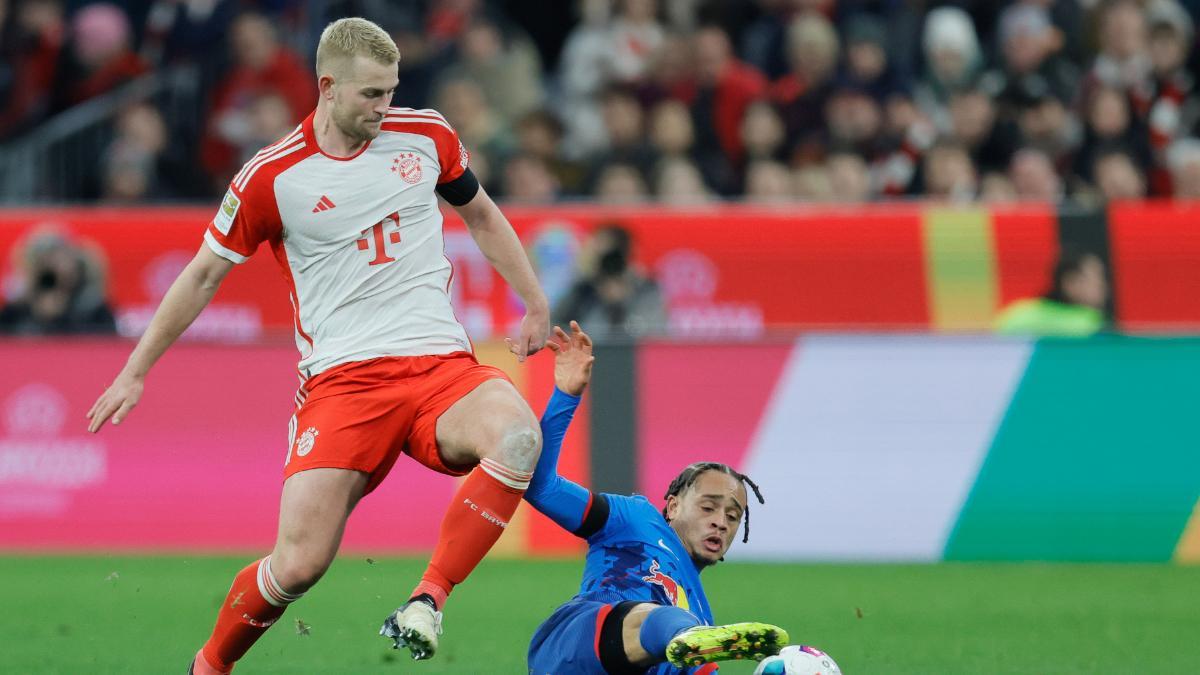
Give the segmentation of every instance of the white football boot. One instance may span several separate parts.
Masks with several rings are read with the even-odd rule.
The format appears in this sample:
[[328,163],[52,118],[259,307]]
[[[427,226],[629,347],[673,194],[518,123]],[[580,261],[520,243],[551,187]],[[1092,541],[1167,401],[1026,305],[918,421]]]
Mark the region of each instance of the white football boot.
[[442,632],[442,612],[435,610],[429,603],[419,600],[407,602],[390,615],[385,621],[380,631],[381,635],[393,639],[395,649],[406,648],[410,650],[414,660],[422,660],[432,658],[438,648],[438,637]]

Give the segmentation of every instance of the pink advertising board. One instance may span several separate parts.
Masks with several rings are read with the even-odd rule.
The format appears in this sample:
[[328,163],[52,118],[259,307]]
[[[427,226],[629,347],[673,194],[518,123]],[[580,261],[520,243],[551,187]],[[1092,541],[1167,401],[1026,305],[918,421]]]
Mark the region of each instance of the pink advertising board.
[[694,462],[709,461],[721,462],[741,470],[759,424],[769,405],[776,384],[794,350],[793,343],[717,344],[677,344],[653,341],[639,346],[637,363],[638,421],[638,490],[658,505],[670,483],[684,467]]
[[[0,341],[0,359],[6,375],[0,382],[0,550],[109,550],[266,551],[273,542],[292,403],[298,381],[294,369],[296,354],[292,346],[211,346],[184,343],[173,348],[152,372],[140,404],[122,425],[87,434],[85,414],[101,390],[123,363],[133,343],[106,340]],[[344,550],[374,552],[432,549],[442,513],[455,485],[453,479],[433,473],[405,457],[398,461],[387,481],[361,503],[347,529]]]

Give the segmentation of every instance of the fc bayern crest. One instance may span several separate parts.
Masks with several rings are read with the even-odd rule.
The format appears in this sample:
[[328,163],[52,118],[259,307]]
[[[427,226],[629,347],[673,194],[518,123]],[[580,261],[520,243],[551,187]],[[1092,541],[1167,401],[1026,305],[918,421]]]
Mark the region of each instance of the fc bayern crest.
[[392,173],[398,173],[403,180],[410,184],[416,184],[422,179],[422,169],[420,161],[420,157],[412,153],[402,153],[393,160]]
[[308,427],[296,441],[295,450],[297,456],[302,457],[310,453],[314,446],[319,432],[315,427]]

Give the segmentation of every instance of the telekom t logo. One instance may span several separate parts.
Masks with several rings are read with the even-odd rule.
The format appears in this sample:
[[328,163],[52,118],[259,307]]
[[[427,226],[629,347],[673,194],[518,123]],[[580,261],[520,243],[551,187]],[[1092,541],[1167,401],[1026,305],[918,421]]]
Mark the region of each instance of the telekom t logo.
[[377,223],[362,231],[362,237],[355,241],[359,251],[371,251],[374,257],[368,264],[372,266],[394,262],[395,258],[388,255],[387,248],[388,242],[397,245],[401,243],[400,226],[400,220],[398,212],[393,212]]

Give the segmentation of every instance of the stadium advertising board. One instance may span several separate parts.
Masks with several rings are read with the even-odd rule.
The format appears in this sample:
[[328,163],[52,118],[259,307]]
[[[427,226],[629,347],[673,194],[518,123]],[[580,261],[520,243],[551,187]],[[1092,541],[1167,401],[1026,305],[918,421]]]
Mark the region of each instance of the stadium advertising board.
[[[734,546],[730,559],[803,560],[1104,560],[1200,562],[1200,432],[1194,423],[1194,384],[1200,377],[1200,339],[1102,338],[1035,342],[978,337],[819,335],[786,342],[684,344],[652,341],[633,348],[633,420],[637,490],[658,504],[670,480],[691,461],[714,460],[734,465],[761,485],[767,504],[751,503],[751,542]],[[295,380],[291,345],[179,345],[168,353],[150,377],[148,393],[125,424],[87,435],[84,414],[131,348],[127,341],[0,341],[7,376],[0,384],[0,550],[264,550],[272,541]],[[402,458],[382,487],[363,501],[347,528],[346,551],[379,553],[426,550],[434,545],[442,510],[456,483]],[[586,485],[599,463],[620,455],[588,409],[605,419],[623,404],[599,387],[587,396],[568,434],[560,462],[561,473]],[[578,552],[579,542],[525,508],[513,520],[497,552],[508,554]],[[538,412],[551,392],[553,360],[545,353],[518,367],[498,343],[476,346],[481,360],[504,367]]]
[[729,559],[896,561],[978,560],[1200,561],[1200,431],[1195,424],[1193,386],[1200,374],[1200,339],[1152,340],[1110,337],[1036,342],[969,337],[808,336],[786,346],[645,344],[638,355],[639,491],[657,500],[675,475],[691,461],[714,460],[731,464],[760,483],[767,504],[751,503],[751,542],[733,547]]
[[[7,371],[0,383],[0,550],[115,550],[262,551],[273,543],[283,466],[289,446],[288,425],[297,384],[294,349],[287,344],[226,346],[183,344],[170,349],[148,378],[146,394],[126,422],[88,435],[85,415],[104,385],[124,362],[133,344],[122,340],[0,340],[0,359]],[[444,509],[456,486],[456,480],[433,472],[402,456],[380,488],[363,500],[347,527],[345,550],[381,553],[432,549]],[[511,554],[575,552],[577,543],[547,520],[523,507],[497,549]],[[551,390],[553,361],[546,353],[519,369],[501,345],[477,344],[479,359],[504,368],[540,410]],[[564,475],[587,482],[587,407],[581,409],[562,450]]]
[[[659,283],[667,308],[671,334],[695,336],[757,337],[770,328],[796,325],[919,327],[927,324],[919,211],[911,207],[805,213],[730,207],[693,211],[511,208],[506,211],[526,244],[551,301],[564,296],[573,280],[579,254],[590,232],[597,227],[617,223],[633,233],[636,262]],[[95,251],[109,272],[110,294],[122,335],[135,336],[143,330],[167,287],[200,245],[203,227],[213,214],[207,209],[142,209],[0,210],[0,250],[10,251],[5,276],[8,289],[20,287],[19,249],[33,233],[55,228]],[[246,341],[265,334],[292,330],[291,304],[274,259],[260,252],[225,281],[219,295],[189,332],[188,337]],[[452,290],[458,317],[478,340],[502,335],[520,316],[520,304],[485,259],[456,215],[447,211],[444,252],[455,268]],[[802,292],[821,287],[822,293]]]
[[[667,307],[670,333],[677,337],[755,338],[774,329],[894,330],[929,329],[953,331],[988,329],[998,309],[1014,299],[1040,294],[1048,287],[1049,271],[1062,245],[1084,235],[1091,241],[1107,241],[1104,227],[1110,231],[1117,323],[1134,329],[1193,328],[1200,324],[1200,239],[1190,233],[1200,205],[1116,205],[1109,214],[1093,213],[1086,228],[1063,227],[1063,216],[1045,207],[1025,206],[991,210],[891,204],[840,208],[709,207],[702,210],[577,207],[505,209],[538,267],[539,277],[552,300],[562,297],[570,286],[589,233],[599,226],[618,223],[634,234],[636,262],[659,283]],[[0,253],[4,253],[3,288],[10,297],[21,288],[20,250],[32,233],[56,228],[93,249],[105,267],[121,333],[132,336],[142,332],[165,289],[195,252],[211,208],[97,209],[0,209]],[[214,302],[187,336],[240,342],[292,330],[291,304],[274,259],[260,252],[227,279]],[[460,319],[479,340],[503,335],[520,316],[520,303],[488,264],[455,214],[447,211],[445,251],[455,270],[452,290]]]

